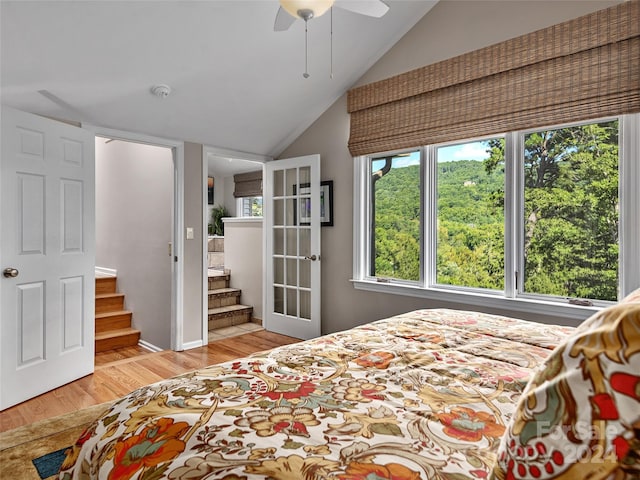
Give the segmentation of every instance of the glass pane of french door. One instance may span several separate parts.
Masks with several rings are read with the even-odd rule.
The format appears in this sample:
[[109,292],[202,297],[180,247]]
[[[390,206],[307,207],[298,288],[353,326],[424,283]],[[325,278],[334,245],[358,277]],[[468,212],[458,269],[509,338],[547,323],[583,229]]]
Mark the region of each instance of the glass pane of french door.
[[311,313],[310,302],[311,276],[310,260],[311,244],[311,172],[309,166],[304,166],[272,171],[273,197],[272,256],[271,260],[273,267],[272,290],[268,293],[273,296],[273,312],[299,319],[310,319]]

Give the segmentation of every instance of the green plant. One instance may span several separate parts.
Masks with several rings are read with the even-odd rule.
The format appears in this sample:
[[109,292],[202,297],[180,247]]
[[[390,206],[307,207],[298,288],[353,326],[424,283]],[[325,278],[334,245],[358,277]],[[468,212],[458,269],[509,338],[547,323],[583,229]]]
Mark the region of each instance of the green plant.
[[222,219],[224,217],[228,217],[229,213],[227,209],[222,205],[214,205],[211,211],[211,233],[214,235],[224,236],[224,223]]

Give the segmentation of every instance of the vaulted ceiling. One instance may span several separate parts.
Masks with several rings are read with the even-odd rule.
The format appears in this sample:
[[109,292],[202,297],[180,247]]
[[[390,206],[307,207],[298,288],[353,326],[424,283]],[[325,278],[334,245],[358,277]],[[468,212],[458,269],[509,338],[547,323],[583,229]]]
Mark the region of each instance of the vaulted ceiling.
[[[3,104],[39,114],[167,138],[196,142],[211,146],[275,157],[352,85],[435,4],[437,0],[384,0],[391,8],[382,18],[371,18],[338,8],[309,22],[308,57],[309,78],[302,78],[305,67],[305,42],[304,21],[298,20],[285,32],[274,32],[274,21],[279,5],[277,0],[143,1],[1,1],[0,6],[1,28],[0,98]],[[156,84],[170,85],[171,93],[165,98],[155,96],[149,91]],[[331,63],[331,22],[333,27],[333,59]]]

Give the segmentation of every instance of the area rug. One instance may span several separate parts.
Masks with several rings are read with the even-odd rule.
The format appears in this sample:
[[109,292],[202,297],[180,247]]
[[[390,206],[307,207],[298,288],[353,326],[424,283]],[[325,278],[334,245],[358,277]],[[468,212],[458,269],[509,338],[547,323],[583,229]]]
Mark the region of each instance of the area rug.
[[66,448],[72,445],[86,427],[101,414],[111,406],[110,402],[89,407],[85,409],[20,427],[16,429],[0,433],[0,479],[37,480],[55,478],[59,466],[62,462]]

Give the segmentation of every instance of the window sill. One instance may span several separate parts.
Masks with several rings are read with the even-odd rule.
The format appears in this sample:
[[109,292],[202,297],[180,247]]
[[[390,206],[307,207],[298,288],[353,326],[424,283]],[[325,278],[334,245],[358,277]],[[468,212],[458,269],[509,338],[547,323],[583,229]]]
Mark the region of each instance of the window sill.
[[263,217],[223,217],[223,219],[222,219],[225,224],[230,223],[228,224],[235,223],[262,223],[263,221]]
[[381,293],[410,296],[458,304],[468,305],[474,307],[486,307],[515,312],[520,312],[561,317],[567,319],[569,325],[577,326],[581,322],[603,308],[599,306],[582,306],[550,301],[544,301],[525,298],[508,298],[475,292],[453,291],[445,289],[429,288],[423,288],[418,286],[378,282],[369,280],[352,280],[355,289]]

